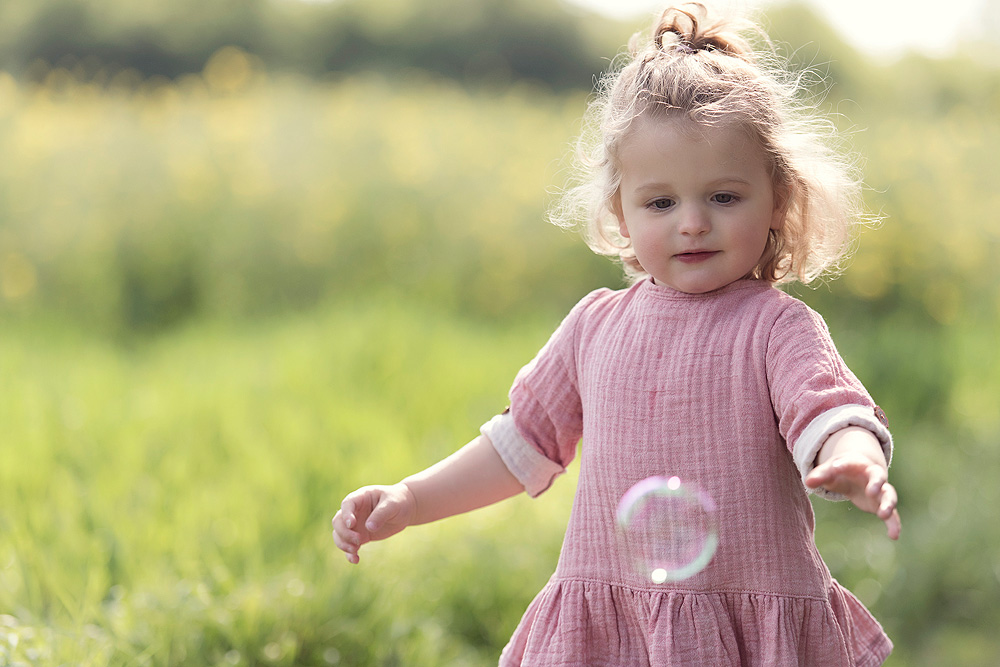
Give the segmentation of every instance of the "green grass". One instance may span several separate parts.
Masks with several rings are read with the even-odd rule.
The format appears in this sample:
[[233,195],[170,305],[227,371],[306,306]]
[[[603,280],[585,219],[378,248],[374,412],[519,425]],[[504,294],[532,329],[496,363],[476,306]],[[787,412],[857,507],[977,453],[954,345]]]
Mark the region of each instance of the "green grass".
[[0,663],[61,664],[489,664],[554,564],[572,484],[542,505],[525,499],[439,525],[412,529],[391,542],[370,546],[360,567],[351,568],[331,543],[329,522],[346,492],[364,483],[393,481],[440,458],[474,436],[479,424],[503,407],[507,385],[516,370],[543,341],[552,322],[499,331],[382,302],[378,306],[333,308],[280,322],[250,325],[244,330],[205,324],[127,349],[67,332],[7,331],[0,343],[0,371],[8,381],[0,406]]

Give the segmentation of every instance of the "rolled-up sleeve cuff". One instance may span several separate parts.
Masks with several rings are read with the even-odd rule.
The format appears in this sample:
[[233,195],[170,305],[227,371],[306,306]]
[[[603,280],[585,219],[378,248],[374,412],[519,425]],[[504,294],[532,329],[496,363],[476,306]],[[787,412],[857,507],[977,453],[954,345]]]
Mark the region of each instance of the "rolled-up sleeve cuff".
[[549,488],[556,477],[565,472],[565,468],[547,458],[523,438],[516,428],[513,419],[509,411],[496,416],[480,428],[481,433],[489,439],[508,469],[518,480],[531,497],[536,497]]
[[[877,417],[875,412],[870,406],[858,405],[844,405],[828,410],[817,417],[808,425],[794,445],[793,456],[795,463],[803,479],[809,474],[815,466],[816,458],[827,438],[834,433],[844,428],[855,426],[867,429],[873,433],[880,443],[887,462],[891,462],[892,448],[892,439],[889,430]],[[824,488],[812,489],[806,488],[810,491],[829,500],[845,500],[846,496],[828,491]]]

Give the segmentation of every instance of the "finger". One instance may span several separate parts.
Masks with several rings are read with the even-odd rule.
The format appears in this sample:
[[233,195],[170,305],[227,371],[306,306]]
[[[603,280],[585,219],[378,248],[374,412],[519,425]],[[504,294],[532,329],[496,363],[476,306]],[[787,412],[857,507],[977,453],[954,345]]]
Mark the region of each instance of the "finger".
[[889,483],[885,483],[882,488],[882,493],[877,513],[878,516],[884,520],[889,518],[893,511],[895,510],[898,503],[898,496],[893,486]]
[[362,536],[357,532],[337,527],[333,532],[334,540],[338,547],[342,547],[342,545],[348,545],[356,548],[362,544]]
[[350,551],[356,552],[361,543],[361,539],[359,534],[353,531],[343,529],[338,527],[333,532],[334,541],[336,546],[345,552]]
[[346,543],[339,543],[338,546],[344,554],[349,563],[356,564],[359,562],[359,547]]
[[877,498],[882,490],[887,484],[887,472],[880,466],[869,466],[869,481],[866,489],[866,493],[873,498]]
[[357,519],[358,503],[354,493],[346,497],[342,502],[340,511],[338,512],[342,517],[344,524],[347,528],[354,529],[357,527]]
[[366,537],[362,532],[348,528],[344,519],[342,512],[338,512],[333,521],[333,536],[336,546],[347,554],[356,556],[362,544],[367,541]]
[[840,492],[847,494],[853,489],[861,490],[864,486],[864,480],[858,480],[857,470],[847,464],[839,462],[827,463],[816,468],[805,480],[806,484],[811,488],[825,487],[829,490]]
[[820,486],[827,481],[826,475],[817,468],[809,473],[804,480],[805,483],[808,487],[813,488]]
[[889,518],[885,520],[888,536],[893,540],[898,540],[901,532],[901,520],[897,510],[893,510]]
[[846,475],[855,475],[858,471],[855,463],[838,459],[832,459],[815,467],[809,476],[828,482]]
[[834,477],[832,469],[829,464],[823,464],[813,469],[806,477],[805,480],[806,485],[815,488],[831,481]]
[[356,544],[344,540],[341,536],[334,532],[334,540],[338,548],[342,550],[349,563],[356,564],[360,561],[358,553],[360,547]]
[[342,511],[338,511],[332,520],[333,532],[335,537],[340,536],[351,542],[358,543],[360,536],[357,531],[353,530],[350,525],[352,517],[345,516]]

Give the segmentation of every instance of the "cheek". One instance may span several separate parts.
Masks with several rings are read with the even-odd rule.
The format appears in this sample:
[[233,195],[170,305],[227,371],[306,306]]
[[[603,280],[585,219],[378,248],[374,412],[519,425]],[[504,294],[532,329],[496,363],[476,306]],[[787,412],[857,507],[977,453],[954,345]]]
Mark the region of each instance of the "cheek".
[[632,244],[637,253],[651,259],[655,256],[665,252],[666,242],[662,235],[648,229],[644,229],[640,228],[638,231],[634,229],[631,238]]
[[748,255],[748,259],[752,260],[753,264],[757,264],[762,259],[767,247],[770,228],[765,227],[756,232],[753,236],[747,238]]
[[769,233],[768,218],[763,218],[759,218],[751,224],[745,219],[734,225],[728,241],[747,256],[759,257],[766,245]]

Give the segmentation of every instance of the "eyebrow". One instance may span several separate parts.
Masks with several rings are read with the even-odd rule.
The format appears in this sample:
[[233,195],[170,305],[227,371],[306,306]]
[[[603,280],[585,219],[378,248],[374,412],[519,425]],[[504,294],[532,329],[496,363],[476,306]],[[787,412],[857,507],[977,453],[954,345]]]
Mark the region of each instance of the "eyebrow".
[[[635,190],[636,194],[641,194],[673,190],[673,186],[667,183],[655,182],[649,182],[638,186]],[[733,177],[726,176],[707,183],[708,187],[718,187],[729,184],[737,184],[747,186],[753,185],[745,179],[733,176]]]

